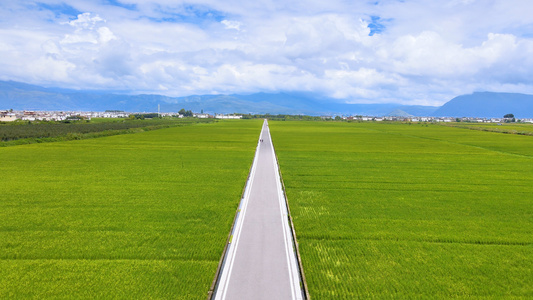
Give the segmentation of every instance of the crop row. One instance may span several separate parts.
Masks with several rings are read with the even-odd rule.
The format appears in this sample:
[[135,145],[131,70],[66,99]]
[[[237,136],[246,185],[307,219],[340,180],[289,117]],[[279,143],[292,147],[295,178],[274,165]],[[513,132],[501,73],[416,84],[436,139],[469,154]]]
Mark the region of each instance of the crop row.
[[475,130],[495,132],[503,133],[512,134],[526,135],[533,136],[533,124],[527,123],[499,123],[501,124],[489,123],[476,124],[468,123],[463,124],[461,123],[454,123],[447,126],[450,126]]
[[168,127],[195,123],[200,121],[195,119],[187,119],[183,120],[177,119],[164,119],[142,120],[122,120],[118,121],[110,119],[108,122],[81,122],[83,121],[68,123],[56,122],[26,123],[0,124],[0,142],[12,141],[22,139],[30,139],[51,138],[69,135],[76,135],[80,136],[84,134],[94,133],[106,131],[116,131],[148,127]]
[[311,296],[317,299],[390,298],[533,297],[533,225],[532,180],[533,141],[531,137],[467,130],[436,125],[356,123],[270,122],[270,127],[284,180]]

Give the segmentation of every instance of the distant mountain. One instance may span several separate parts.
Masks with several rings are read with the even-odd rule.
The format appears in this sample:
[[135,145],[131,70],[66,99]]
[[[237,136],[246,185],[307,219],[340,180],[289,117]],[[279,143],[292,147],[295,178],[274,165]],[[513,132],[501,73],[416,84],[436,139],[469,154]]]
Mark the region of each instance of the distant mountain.
[[508,113],[512,113],[518,118],[533,118],[533,95],[506,93],[481,92],[456,97],[445,104],[441,107],[392,104],[352,104],[340,102],[336,99],[320,97],[315,94],[299,92],[283,93],[259,93],[244,95],[235,94],[229,95],[195,95],[183,97],[170,97],[158,95],[136,95],[118,94],[101,91],[82,91],[54,88],[48,88],[12,81],[0,81],[0,109],[31,110],[84,111],[122,110],[128,112],[156,112],[159,104],[162,112],[176,112],[183,108],[197,112],[203,111],[209,113],[296,114],[315,115],[344,115],[395,116],[405,117],[410,116],[483,117],[501,117]]
[[412,105],[411,105],[405,105],[398,108],[409,114],[413,116],[432,116],[434,113],[439,107],[433,106]]
[[399,109],[416,116],[428,116],[438,107],[414,106],[405,106],[397,104],[351,104],[339,102],[339,100],[320,97],[310,93],[258,93],[246,95],[195,95],[183,97],[169,97],[158,95],[133,95],[117,94],[99,91],[82,91],[54,88],[48,88],[12,81],[0,81],[0,109],[30,110],[87,111],[121,110],[129,112],[155,112],[159,104],[162,112],[176,112],[183,108],[197,112],[203,111],[209,113],[295,114],[316,115],[359,115],[382,116]]
[[[293,92],[294,93],[279,93],[275,94],[267,93],[258,93],[246,95],[201,95],[175,98],[175,105],[182,106],[195,111],[205,110],[205,112],[228,113],[243,113],[262,114],[266,113],[275,114],[291,114],[295,115],[299,114],[310,115],[358,115],[381,116],[397,109],[402,109],[413,115],[426,116],[431,114],[438,107],[422,106],[405,106],[397,104],[354,104],[342,103],[335,99],[324,98],[320,98],[313,94]],[[166,105],[165,109],[170,109]],[[162,110],[165,106],[161,105]]]
[[77,110],[84,111],[97,111],[114,110],[137,111],[157,111],[157,103],[170,100],[172,98],[156,95],[121,95],[102,92],[92,92],[50,88],[44,88],[39,86],[11,81],[0,81],[0,109],[31,110],[40,110],[73,111]]
[[459,96],[454,98],[435,111],[433,116],[445,117],[471,117],[500,118],[509,113],[513,114],[518,118],[533,118],[533,95],[520,94],[516,93],[477,92],[472,94]]
[[387,116],[394,117],[410,117],[414,116],[400,109],[397,109],[391,112],[392,113],[387,114]]

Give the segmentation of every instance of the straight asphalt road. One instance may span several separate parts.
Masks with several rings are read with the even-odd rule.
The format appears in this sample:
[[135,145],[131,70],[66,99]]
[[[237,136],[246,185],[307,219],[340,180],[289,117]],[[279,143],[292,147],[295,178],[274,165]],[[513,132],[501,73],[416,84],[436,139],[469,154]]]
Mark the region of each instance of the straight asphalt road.
[[300,283],[300,277],[292,240],[292,234],[288,220],[286,203],[283,194],[276,160],[266,119],[263,126],[250,175],[234,226],[232,234],[218,283],[215,292],[215,299],[303,299],[303,294]]

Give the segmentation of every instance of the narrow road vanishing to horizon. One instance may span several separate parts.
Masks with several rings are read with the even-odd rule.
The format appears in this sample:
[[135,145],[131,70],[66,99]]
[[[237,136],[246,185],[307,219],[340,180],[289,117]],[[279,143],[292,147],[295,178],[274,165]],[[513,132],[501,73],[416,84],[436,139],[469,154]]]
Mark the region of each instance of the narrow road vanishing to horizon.
[[226,254],[214,293],[215,299],[304,299],[296,254],[293,245],[293,237],[288,218],[288,212],[282,188],[276,159],[267,121],[264,121],[257,150],[243,197],[241,201]]

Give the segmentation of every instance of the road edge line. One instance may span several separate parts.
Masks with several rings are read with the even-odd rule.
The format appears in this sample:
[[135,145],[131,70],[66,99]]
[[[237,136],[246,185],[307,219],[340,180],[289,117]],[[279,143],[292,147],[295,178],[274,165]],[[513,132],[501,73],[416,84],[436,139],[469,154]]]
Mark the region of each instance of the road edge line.
[[259,138],[251,165],[249,169],[248,175],[243,188],[238,206],[234,216],[233,222],[231,227],[220,259],[217,268],[216,272],[207,296],[207,300],[212,300],[215,293],[214,293],[218,284],[219,279],[223,269],[222,267],[224,264],[227,253],[228,248],[231,243],[232,236],[235,228],[235,224],[237,220],[240,213],[241,207],[241,203],[245,195],[255,163],[257,154],[259,150],[260,144],[260,139],[262,138],[262,134],[264,123],[263,121]]
[[270,125],[269,127],[269,131],[271,142],[272,148],[273,148],[277,166],[277,170],[281,183],[282,190],[284,199],[288,214],[288,218],[292,234],[293,247],[295,248],[296,256],[297,256],[298,268],[300,275],[300,280],[302,281],[305,299],[310,300],[311,298],[308,289],[306,278],[304,272],[300,254],[299,247],[295,230],[286,193],[286,190],[283,179],[281,169],[278,158],[277,153],[275,150],[274,143],[272,137],[270,133]]
[[281,178],[279,172],[279,165],[275,153],[270,133],[268,129],[268,135],[270,139],[272,161],[276,180],[276,188],[278,205],[280,210],[281,224],[283,233],[284,245],[288,267],[289,278],[291,290],[292,299],[304,300],[305,296],[303,292],[302,287],[298,263],[296,257],[292,232],[288,219],[289,213],[285,199],[281,183]]

